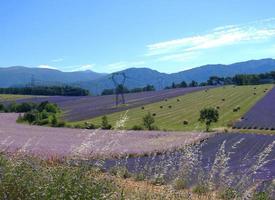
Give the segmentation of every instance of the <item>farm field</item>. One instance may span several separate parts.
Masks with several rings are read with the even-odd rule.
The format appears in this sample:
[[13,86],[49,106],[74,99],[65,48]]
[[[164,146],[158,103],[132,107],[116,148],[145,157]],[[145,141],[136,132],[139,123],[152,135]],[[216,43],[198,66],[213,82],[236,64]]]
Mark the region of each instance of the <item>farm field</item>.
[[[204,181],[214,182],[212,184],[220,185],[227,184],[228,187],[241,187],[238,189],[244,189],[251,186],[251,184],[255,184],[259,181],[262,183],[272,181],[275,177],[275,135],[245,134],[236,133],[226,134],[222,133],[210,138],[199,144],[188,146],[182,149],[172,150],[159,155],[154,154],[144,157],[135,157],[118,159],[112,160],[108,159],[104,161],[103,168],[107,169],[111,169],[114,167],[125,167],[132,173],[142,173],[150,178],[156,177],[162,175],[166,182],[170,182],[177,178],[180,174],[182,169],[186,170],[185,178],[189,181],[190,186],[200,181],[198,175],[200,173],[206,174]],[[251,146],[258,147],[251,149]],[[226,177],[226,181],[222,178]]]
[[[228,133],[220,133],[214,134],[190,132],[180,132],[176,133],[156,131],[140,131],[142,132],[117,130],[112,131],[96,130],[98,131],[61,128],[55,128],[36,126],[32,126],[21,124],[16,124],[15,120],[18,114],[0,114],[0,148],[2,153],[11,153],[19,155],[31,155],[38,156],[44,159],[50,159],[49,162],[54,163],[51,159],[66,159],[72,169],[78,170],[77,166],[97,167],[101,171],[105,172],[105,176],[117,176],[126,179],[130,177],[143,180],[156,185],[165,185],[175,187],[175,181],[180,179],[184,180],[184,189],[191,189],[201,184],[206,184],[212,191],[216,188],[230,188],[243,196],[249,195],[245,192],[250,188],[262,189],[269,192],[270,195],[274,195],[273,181],[274,177],[275,135]],[[26,164],[31,163],[28,167],[33,172],[37,172],[35,162],[26,160]],[[67,172],[61,170],[60,173]],[[55,162],[54,166],[58,166]]]
[[94,158],[98,156],[106,157],[126,155],[142,155],[148,153],[172,149],[195,143],[208,138],[212,134],[205,133],[191,132],[181,133],[154,131],[141,131],[143,132],[129,131],[101,130],[89,130],[62,128],[58,128],[35,126],[24,124],[15,123],[19,114],[11,113],[0,113],[0,152],[14,153],[14,152],[46,158],[54,156],[58,158],[64,157],[69,158],[77,157],[78,159],[83,158]]
[[21,95],[5,94],[0,94],[0,103],[3,103],[9,101],[9,102],[11,101],[15,101],[20,99],[21,100],[25,100],[31,98],[33,98],[33,96],[29,95]]
[[[27,100],[31,102],[36,102],[48,101],[56,104],[61,107],[64,112],[64,119],[68,121],[78,121],[116,112],[121,111],[151,103],[178,96],[193,92],[211,88],[210,86],[208,87],[202,87],[184,88],[165,90],[150,92],[133,93],[129,94],[125,94],[126,105],[117,107],[115,107],[115,95],[97,96],[90,96],[74,97],[62,96],[40,97],[34,97]],[[19,100],[16,102],[23,102],[26,100]]]
[[[179,131],[181,130],[186,131],[195,130],[199,131],[204,129],[204,125],[198,122],[200,110],[206,107],[214,107],[219,109],[220,116],[219,122],[214,124],[213,128],[222,128],[231,127],[235,121],[239,119],[259,100],[266,94],[263,90],[267,89],[268,91],[274,86],[270,85],[259,85],[255,86],[228,86],[210,89],[196,92],[173,98],[167,99],[167,101],[163,100],[156,103],[145,105],[144,108],[140,107],[134,108],[123,112],[119,112],[107,115],[109,121],[114,127],[119,119],[124,119],[125,123],[125,128],[129,129],[136,125],[141,125],[143,116],[149,112],[155,116],[155,125],[162,130],[172,130]],[[87,121],[96,124],[101,124],[101,117],[91,119],[73,123],[71,124],[81,124]],[[232,111],[237,107],[241,107],[237,112]],[[184,125],[184,121],[188,121],[188,124]]]
[[267,95],[253,106],[242,118],[242,119],[234,124],[234,127],[240,129],[260,129],[271,130],[275,130],[275,89],[273,88]]

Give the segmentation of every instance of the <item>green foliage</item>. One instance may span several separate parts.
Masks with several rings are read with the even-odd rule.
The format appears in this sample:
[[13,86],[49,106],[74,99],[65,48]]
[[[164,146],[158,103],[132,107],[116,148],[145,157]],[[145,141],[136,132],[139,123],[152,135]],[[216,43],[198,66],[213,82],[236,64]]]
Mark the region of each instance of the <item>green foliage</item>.
[[109,124],[107,116],[103,116],[102,119],[101,128],[105,130],[111,129],[112,128],[111,124]]
[[99,128],[97,126],[92,123],[86,122],[85,123],[85,129],[94,129]]
[[189,87],[197,87],[198,85],[199,84],[195,81],[193,80],[189,83]]
[[130,129],[133,130],[143,130],[144,129],[143,126],[139,125],[135,125]]
[[271,199],[267,193],[265,192],[257,192],[259,193],[255,193],[253,196],[252,200],[271,200]]
[[144,181],[146,178],[145,174],[141,172],[138,173],[134,175],[134,179],[137,181]]
[[179,190],[186,189],[187,185],[187,183],[185,179],[181,177],[177,178],[176,178],[173,183],[173,187],[175,190]]
[[206,127],[206,130],[208,133],[211,123],[216,122],[219,120],[219,113],[217,109],[210,107],[209,108],[205,108],[200,111],[200,116],[199,121],[205,123]]
[[226,188],[225,190],[221,192],[220,198],[224,200],[231,200],[235,199],[239,196],[237,192],[237,191],[232,188]]
[[111,180],[105,179],[96,179],[93,173],[96,173],[87,168],[81,167],[71,167],[63,165],[49,166],[34,160],[30,159],[14,160],[10,161],[0,155],[0,173],[1,177],[0,186],[0,199],[8,199],[35,200],[39,199],[44,200],[53,199],[57,200],[70,199],[77,199],[81,200],[90,199],[109,199],[113,195],[116,188],[115,184]]
[[26,113],[25,113],[23,117],[23,121],[26,121],[30,124],[34,123],[37,118],[36,119],[37,113],[33,112],[28,112]]
[[26,102],[22,103],[12,103],[2,109],[6,112],[11,112],[24,113],[23,117],[21,114],[20,114],[17,120],[17,122],[21,123],[22,122],[28,122],[29,124],[44,125],[51,125],[57,127],[61,127],[65,126],[65,122],[61,121],[58,120],[57,115],[60,111],[60,110],[56,104],[53,104],[46,101],[39,104],[29,103]]
[[5,109],[4,105],[0,103],[0,112],[3,112]]
[[153,179],[151,182],[153,185],[158,185],[158,186],[166,184],[165,183],[164,175],[162,174],[157,174]]
[[203,195],[207,193],[209,190],[209,188],[205,185],[198,185],[194,187],[192,191],[194,193],[199,195]]
[[148,129],[149,130],[153,130],[155,129],[155,125],[154,127],[153,125],[155,121],[154,117],[152,116],[150,112],[148,112],[143,118],[143,123],[144,127]]
[[35,86],[31,87],[23,87],[17,88],[13,87],[9,88],[0,88],[0,94],[13,94],[32,95],[47,95],[52,96],[56,95],[65,96],[85,96],[89,95],[89,91],[78,87],[66,86]]

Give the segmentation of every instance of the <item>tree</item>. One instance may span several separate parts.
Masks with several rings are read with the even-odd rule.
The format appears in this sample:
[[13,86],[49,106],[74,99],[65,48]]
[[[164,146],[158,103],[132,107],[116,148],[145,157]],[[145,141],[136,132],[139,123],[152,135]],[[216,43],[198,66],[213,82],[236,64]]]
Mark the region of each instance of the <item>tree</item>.
[[183,80],[180,84],[180,87],[184,88],[187,87],[187,83],[184,81]]
[[101,128],[105,130],[110,129],[111,129],[112,126],[109,124],[107,116],[103,116],[102,119]]
[[172,88],[176,88],[176,85],[173,81],[172,86]]
[[189,87],[197,87],[198,85],[199,84],[195,81],[193,79],[189,85]]
[[206,127],[206,130],[208,133],[211,123],[216,122],[218,121],[219,117],[219,113],[217,109],[211,107],[209,108],[205,108],[200,111],[200,116],[199,121],[203,123],[205,123]]
[[152,116],[150,112],[148,112],[143,118],[143,124],[145,127],[146,128],[149,130],[153,130],[154,128],[153,124],[155,121],[153,116]]

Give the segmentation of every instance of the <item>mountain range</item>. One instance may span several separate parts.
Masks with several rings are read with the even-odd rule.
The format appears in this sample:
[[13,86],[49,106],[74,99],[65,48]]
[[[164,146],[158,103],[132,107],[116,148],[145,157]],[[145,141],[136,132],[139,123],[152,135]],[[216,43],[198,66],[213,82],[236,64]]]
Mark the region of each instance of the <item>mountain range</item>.
[[[275,71],[275,60],[270,58],[265,59],[244,61],[246,62],[240,62],[228,65],[216,64],[210,64],[171,74],[163,73],[147,68],[129,68],[119,72],[123,72],[126,76],[125,86],[126,86],[130,89],[138,87],[143,87],[148,84],[154,85],[157,89],[161,89],[172,84],[172,82],[178,83],[182,81],[190,82],[194,80],[198,82],[204,82],[211,76],[221,76],[219,77],[233,76],[237,74],[255,74]],[[0,87],[22,86],[31,83],[32,81],[38,84],[68,84],[78,86],[89,90],[94,94],[100,94],[105,89],[110,89],[115,87],[111,78],[111,74],[97,73],[89,70],[85,71],[69,72],[63,72],[58,70],[37,68],[20,67],[14,67],[0,68]]]

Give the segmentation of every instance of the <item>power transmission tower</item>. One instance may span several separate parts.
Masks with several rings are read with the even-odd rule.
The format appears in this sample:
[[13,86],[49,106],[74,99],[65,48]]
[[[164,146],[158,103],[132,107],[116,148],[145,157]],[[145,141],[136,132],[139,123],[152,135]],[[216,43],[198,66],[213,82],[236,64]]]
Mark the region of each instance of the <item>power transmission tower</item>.
[[35,86],[35,78],[33,74],[31,77],[31,79],[30,86],[33,87]]
[[[124,94],[125,90],[124,85],[127,77],[126,76],[124,72],[116,72],[118,73],[113,73],[111,78],[114,84],[115,88],[116,102],[116,106],[118,106],[119,102],[119,96],[121,96],[122,100],[122,104],[125,104],[125,99]],[[119,81],[117,78],[120,77],[123,79]]]

